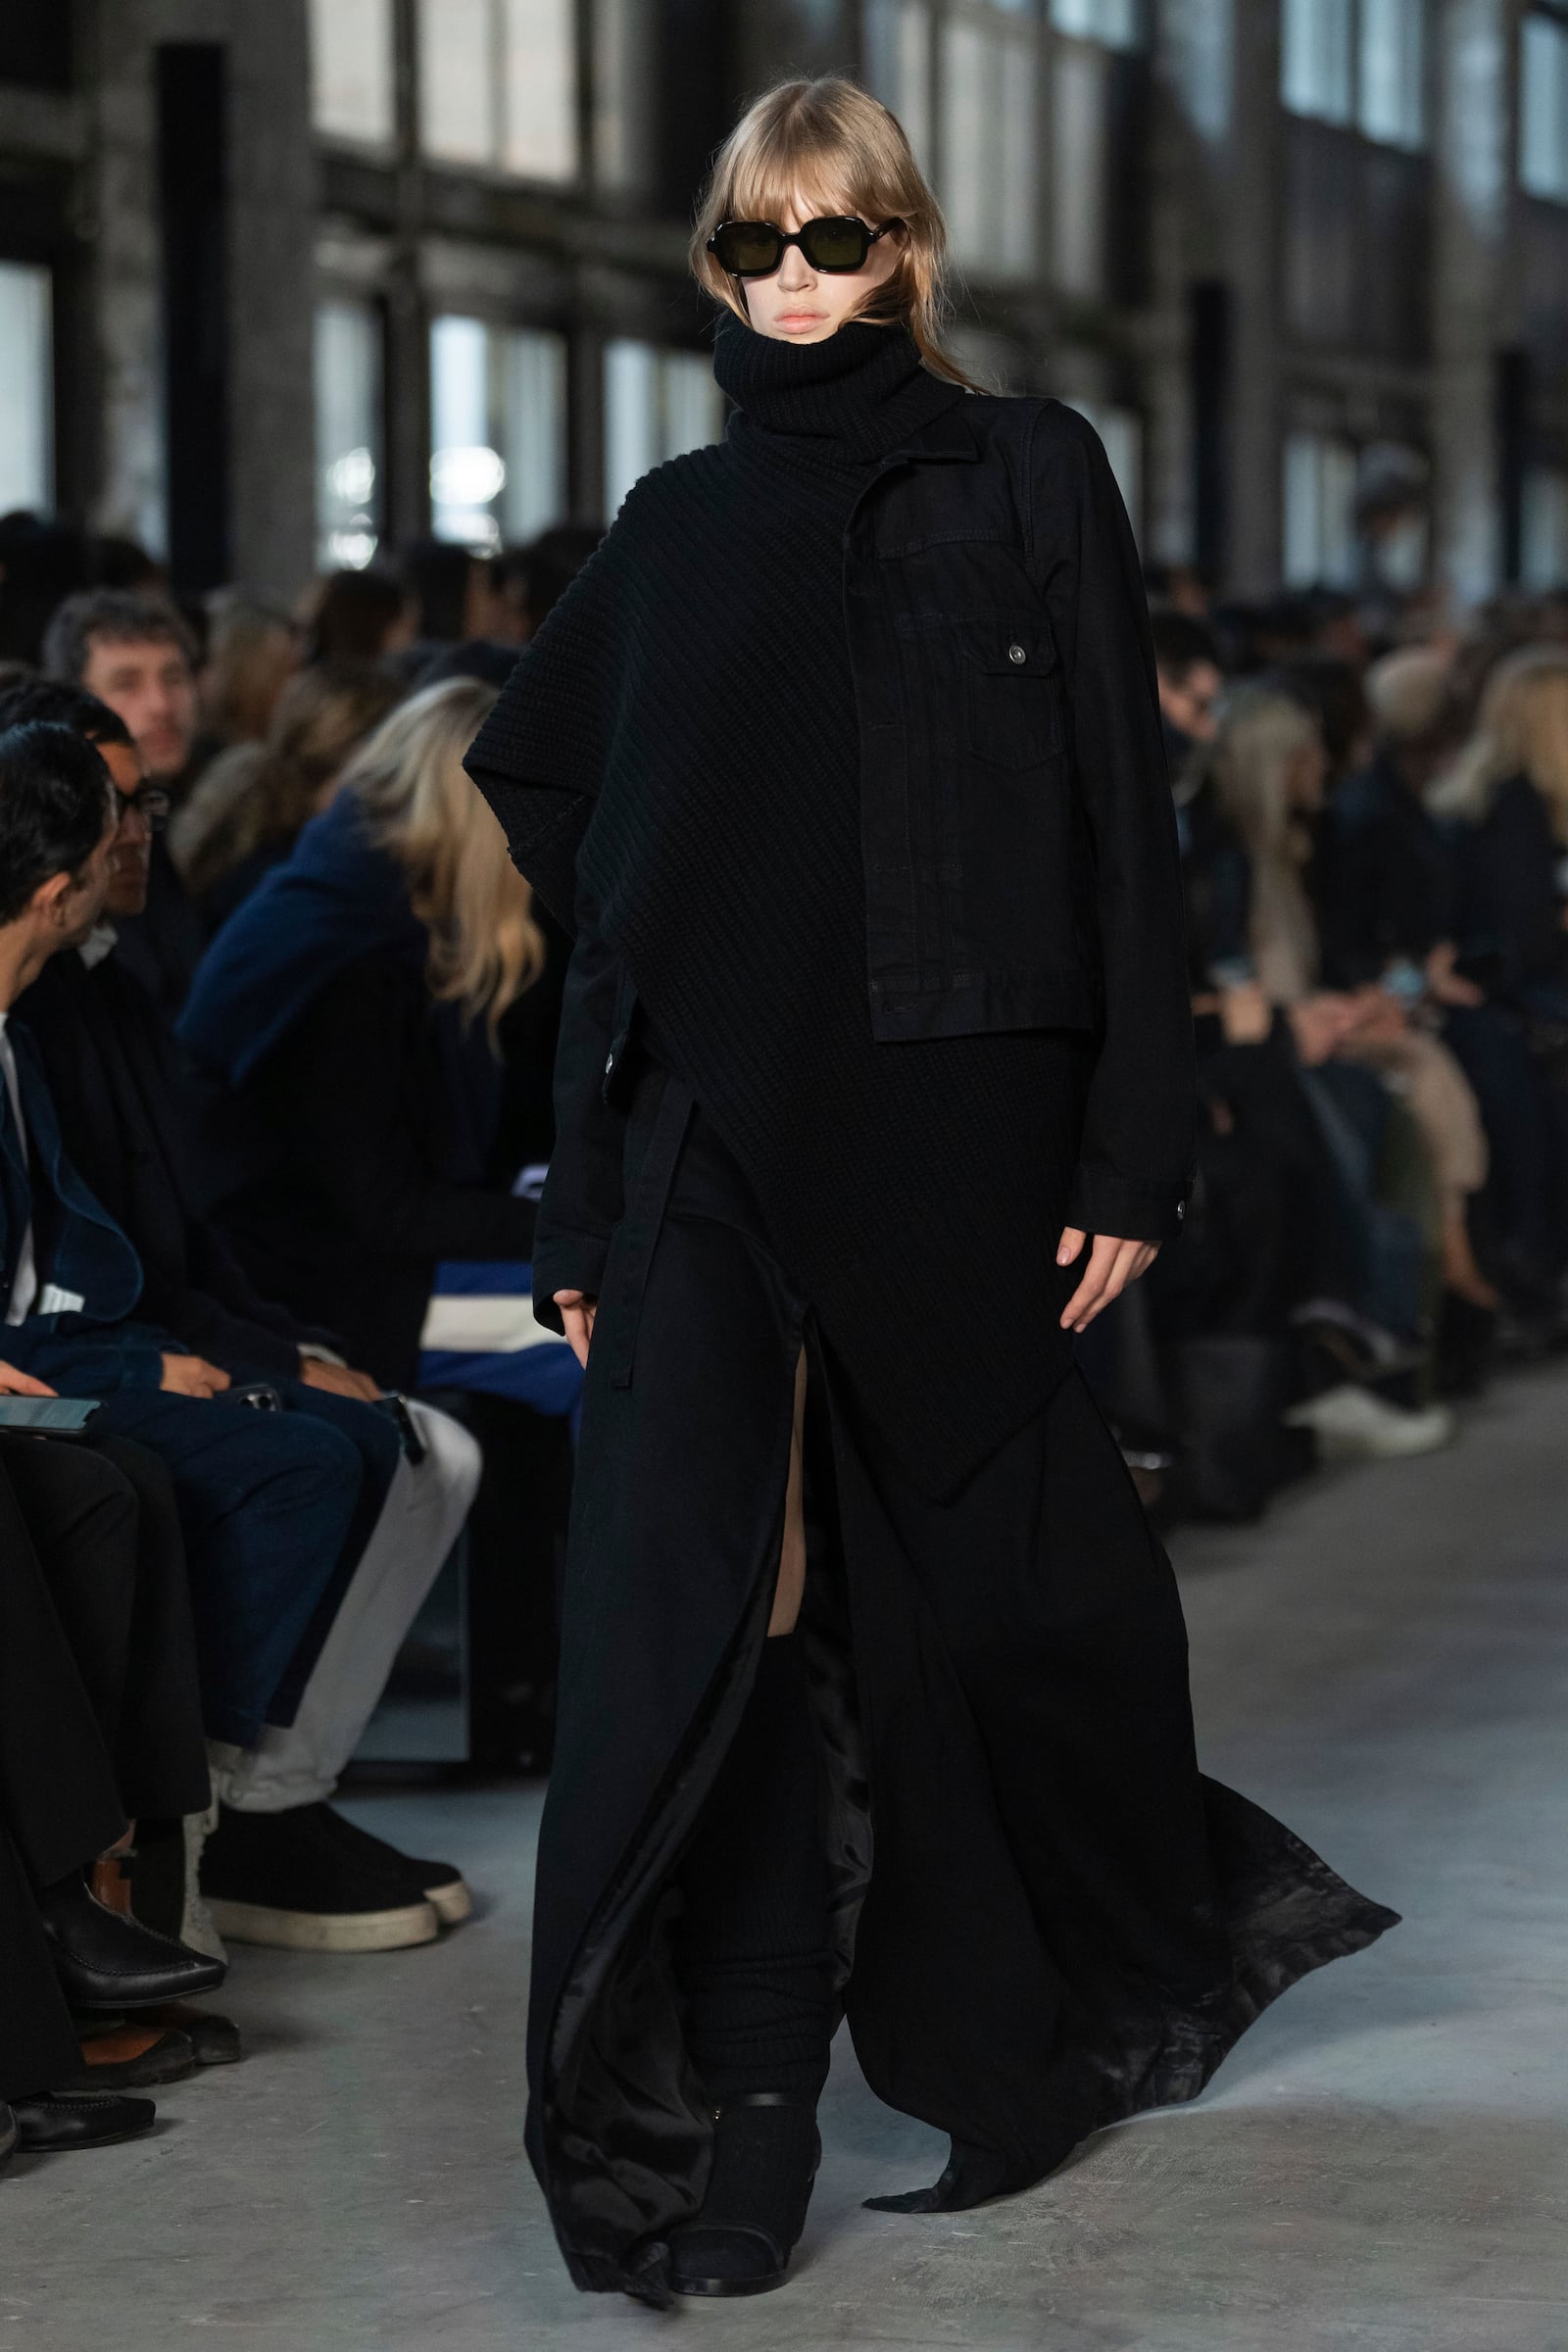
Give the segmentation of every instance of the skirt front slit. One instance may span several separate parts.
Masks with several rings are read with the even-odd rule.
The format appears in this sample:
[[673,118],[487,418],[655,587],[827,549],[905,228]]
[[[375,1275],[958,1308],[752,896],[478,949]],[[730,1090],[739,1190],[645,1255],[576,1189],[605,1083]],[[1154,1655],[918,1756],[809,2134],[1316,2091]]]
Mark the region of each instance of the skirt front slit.
[[948,1497],[914,1487],[770,1243],[744,1173],[683,1083],[650,1064],[638,1078],[627,1144],[627,1212],[611,1248],[589,1364],[564,1618],[558,1744],[540,1840],[529,2031],[529,2150],[576,2283],[662,2297],[663,2236],[700,2208],[710,2148],[707,2103],[686,2052],[670,1950],[674,1870],[740,1719],[774,1602],[801,1349],[808,1355],[804,1460],[808,1571],[802,1619],[824,1771],[821,1820],[840,1997],[865,2077],[881,2098],[952,2135],[953,2164],[911,2206],[959,2205],[1041,2179],[1088,2132],[1144,2107],[1195,2096],[1248,2022],[1306,1970],[1370,1943],[1395,1916],[1357,1894],[1278,1822],[1198,1773],[1188,1693],[1185,1633],[1173,1576],[1103,1423],[1075,1372]]

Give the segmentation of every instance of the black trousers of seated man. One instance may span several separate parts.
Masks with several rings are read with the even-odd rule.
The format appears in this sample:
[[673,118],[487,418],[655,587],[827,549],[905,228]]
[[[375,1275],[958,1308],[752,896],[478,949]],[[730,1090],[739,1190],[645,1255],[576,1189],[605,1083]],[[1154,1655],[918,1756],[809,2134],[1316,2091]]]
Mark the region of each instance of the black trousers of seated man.
[[[206,1809],[210,1793],[189,1579],[172,1482],[161,1459],[134,1442],[117,1438],[67,1440],[0,1432],[0,1469],[31,1542],[33,1614],[51,1604],[96,1721],[122,1812],[129,1819],[174,1816]],[[40,1710],[54,1704],[52,1691],[24,1685],[4,1708],[24,1746],[37,1737]],[[35,1628],[29,1645],[38,1649],[43,1638]]]
[[133,1560],[138,1532],[135,1494],[115,1464],[85,1448],[39,1439],[0,1441],[0,2100],[32,2092],[66,2082],[80,2069],[79,2049],[50,1961],[31,1893],[84,1869],[121,1837],[127,1818],[105,1740],[10,1471],[20,1465],[21,1483],[41,1499],[39,1530],[68,1589],[79,1592],[97,1562],[105,1589],[114,1590]]

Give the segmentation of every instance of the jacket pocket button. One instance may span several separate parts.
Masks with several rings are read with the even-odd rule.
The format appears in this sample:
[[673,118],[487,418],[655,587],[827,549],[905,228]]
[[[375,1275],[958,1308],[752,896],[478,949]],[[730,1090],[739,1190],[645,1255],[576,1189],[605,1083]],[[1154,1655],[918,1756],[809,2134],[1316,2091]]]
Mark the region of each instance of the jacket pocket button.
[[1022,665],[1027,660],[1026,649],[1020,644],[1015,642],[1007,647],[1008,659],[1014,665]]

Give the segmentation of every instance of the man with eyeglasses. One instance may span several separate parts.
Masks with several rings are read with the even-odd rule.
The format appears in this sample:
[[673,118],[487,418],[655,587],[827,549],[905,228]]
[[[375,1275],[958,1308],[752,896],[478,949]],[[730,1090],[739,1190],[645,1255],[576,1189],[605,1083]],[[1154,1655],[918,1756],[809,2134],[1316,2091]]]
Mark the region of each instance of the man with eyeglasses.
[[[165,598],[127,590],[100,589],[74,594],[55,611],[45,635],[42,660],[49,678],[92,694],[123,722],[136,763],[133,790],[142,784],[163,803],[163,818],[194,781],[198,712],[195,640],[181,613]],[[139,913],[120,919],[120,950],[171,1021],[177,1015],[204,945],[200,925],[166,848],[149,840],[142,848],[143,905]]]

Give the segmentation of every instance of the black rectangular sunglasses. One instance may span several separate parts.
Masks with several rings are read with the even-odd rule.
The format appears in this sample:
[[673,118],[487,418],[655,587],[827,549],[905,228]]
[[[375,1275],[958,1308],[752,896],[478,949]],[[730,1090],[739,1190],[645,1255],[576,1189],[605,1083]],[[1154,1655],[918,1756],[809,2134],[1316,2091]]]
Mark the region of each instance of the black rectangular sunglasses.
[[809,267],[823,273],[852,273],[863,268],[871,246],[886,234],[905,225],[902,220],[892,218],[874,231],[857,217],[825,217],[808,221],[798,232],[788,233],[773,222],[733,220],[721,223],[708,240],[708,246],[727,272],[738,277],[767,276],[780,268],[787,246],[798,245]]

